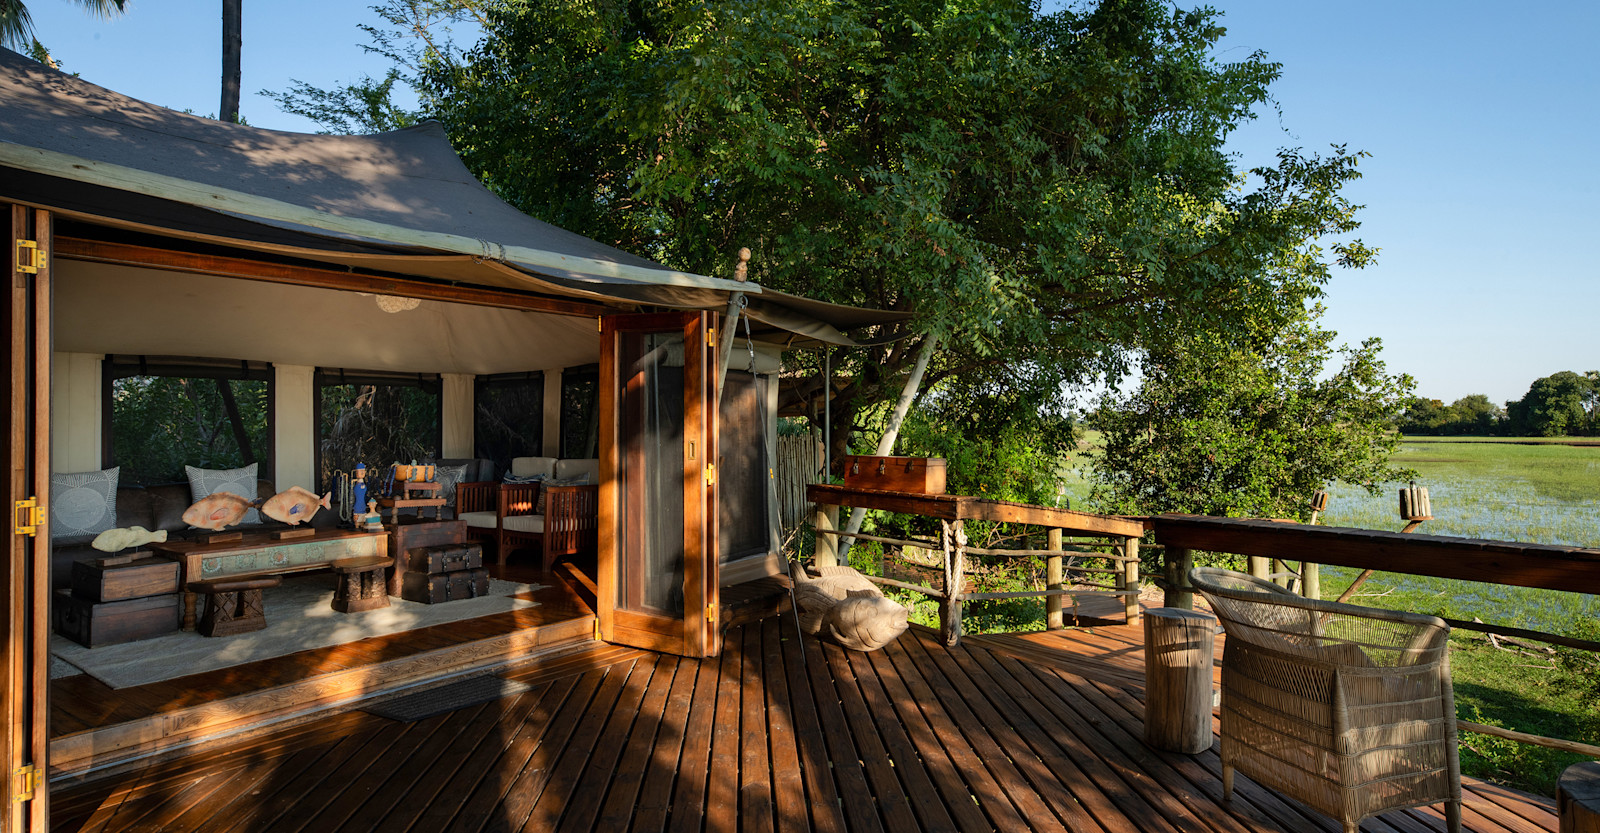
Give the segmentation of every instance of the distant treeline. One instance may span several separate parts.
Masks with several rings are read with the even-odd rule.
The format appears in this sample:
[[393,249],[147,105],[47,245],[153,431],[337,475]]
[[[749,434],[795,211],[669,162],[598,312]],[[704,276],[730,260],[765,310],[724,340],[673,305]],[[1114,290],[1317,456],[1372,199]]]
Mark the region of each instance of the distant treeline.
[[1410,402],[1401,417],[1398,426],[1403,433],[1425,435],[1564,436],[1600,436],[1600,370],[1581,373],[1563,371],[1535,380],[1523,399],[1506,402],[1503,408],[1494,404],[1486,395],[1473,394],[1446,405],[1440,400],[1417,397]]

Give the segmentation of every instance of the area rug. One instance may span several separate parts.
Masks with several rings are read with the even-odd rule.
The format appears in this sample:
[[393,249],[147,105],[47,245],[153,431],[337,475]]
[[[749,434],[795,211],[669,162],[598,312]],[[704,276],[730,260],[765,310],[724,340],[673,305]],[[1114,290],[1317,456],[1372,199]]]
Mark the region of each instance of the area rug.
[[526,692],[532,689],[530,685],[489,675],[472,678],[386,701],[363,709],[370,714],[402,722],[416,722],[441,714]]
[[[539,603],[512,596],[543,587],[491,579],[488,596],[431,605],[410,602],[391,596],[390,607],[358,613],[342,614],[330,608],[336,577],[328,573],[285,577],[282,586],[264,591],[266,630],[212,639],[193,632],[177,632],[153,639],[89,649],[52,633],[51,654],[114,688],[121,689],[363,639],[535,606]],[[58,663],[52,662],[52,676],[58,676]]]

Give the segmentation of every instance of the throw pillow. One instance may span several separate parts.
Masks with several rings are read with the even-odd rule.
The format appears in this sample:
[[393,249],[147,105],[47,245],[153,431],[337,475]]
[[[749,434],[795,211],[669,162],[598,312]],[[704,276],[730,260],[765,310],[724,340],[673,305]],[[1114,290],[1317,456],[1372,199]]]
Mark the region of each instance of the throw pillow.
[[466,475],[468,464],[450,466],[436,466],[435,473],[435,478],[441,486],[440,496],[445,500],[447,506],[454,506],[456,488]]
[[[240,468],[228,470],[208,470],[186,465],[185,469],[190,484],[192,501],[197,502],[217,492],[228,492],[243,497],[250,502],[256,500],[258,491],[257,464],[253,463]],[[240,520],[240,524],[253,524],[262,522],[256,508],[250,508]]]
[[52,473],[51,478],[51,498],[49,512],[52,538],[91,535],[95,535],[116,527],[116,505],[120,466],[100,471],[75,473]]

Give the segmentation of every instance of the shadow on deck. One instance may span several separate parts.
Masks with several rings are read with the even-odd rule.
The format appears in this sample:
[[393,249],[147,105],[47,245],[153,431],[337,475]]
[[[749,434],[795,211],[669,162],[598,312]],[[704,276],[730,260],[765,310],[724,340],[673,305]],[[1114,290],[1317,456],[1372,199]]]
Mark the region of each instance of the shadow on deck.
[[[1188,756],[1153,751],[1142,742],[1142,631],[1124,626],[1013,636],[970,637],[961,648],[946,649],[932,632],[916,627],[880,653],[858,654],[796,636],[792,617],[782,616],[730,629],[722,657],[700,662],[605,645],[502,673],[532,687],[521,694],[406,724],[355,711],[52,794],[52,827],[59,831],[341,830],[426,831],[531,830],[1036,831],[1338,831],[1337,824],[1240,777],[1233,802],[1222,804],[1217,751]],[[1552,801],[1467,779],[1463,821],[1473,831],[1556,830]],[[1438,808],[1420,808],[1366,820],[1362,830],[1396,833],[1443,830]]]

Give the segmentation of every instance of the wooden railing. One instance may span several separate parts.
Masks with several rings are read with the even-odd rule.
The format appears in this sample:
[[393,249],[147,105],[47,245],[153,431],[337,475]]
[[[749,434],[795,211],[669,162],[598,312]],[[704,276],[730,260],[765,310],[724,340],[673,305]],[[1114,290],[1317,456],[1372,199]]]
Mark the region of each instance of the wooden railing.
[[[814,521],[816,563],[818,567],[838,565],[839,510],[841,506],[880,510],[938,520],[941,529],[939,540],[898,539],[857,533],[850,538],[895,546],[919,548],[941,553],[943,586],[936,588],[867,574],[874,583],[919,593],[939,602],[941,631],[947,644],[954,645],[959,641],[964,602],[1016,598],[1046,598],[1047,628],[1061,628],[1064,623],[1063,598],[1090,595],[1121,597],[1129,623],[1139,622],[1139,541],[1146,530],[1145,521],[965,496],[932,495],[847,488],[843,486],[816,484],[807,487],[807,499],[817,505]],[[965,593],[968,556],[1046,558],[1046,587],[1042,590],[977,593]],[[970,547],[964,525],[969,520],[993,521],[1042,527],[1046,534],[1045,549]],[[1083,553],[1112,564],[1109,569],[1068,565],[1067,557]],[[1105,543],[1067,544],[1067,535]],[[1110,575],[1110,584],[1088,578]],[[1080,577],[1076,583],[1068,584],[1069,573]]]
[[[1600,550],[1581,548],[1306,525],[1278,521],[1167,514],[1151,518],[1157,544],[1164,548],[1162,585],[1167,607],[1193,608],[1193,590],[1187,579],[1196,550],[1245,556],[1250,574],[1266,578],[1271,560],[1308,561],[1352,568],[1600,595]],[[1531,640],[1600,653],[1600,642],[1505,625],[1445,618],[1452,628]],[[1542,737],[1458,720],[1459,729],[1600,758],[1600,747],[1573,741]]]

